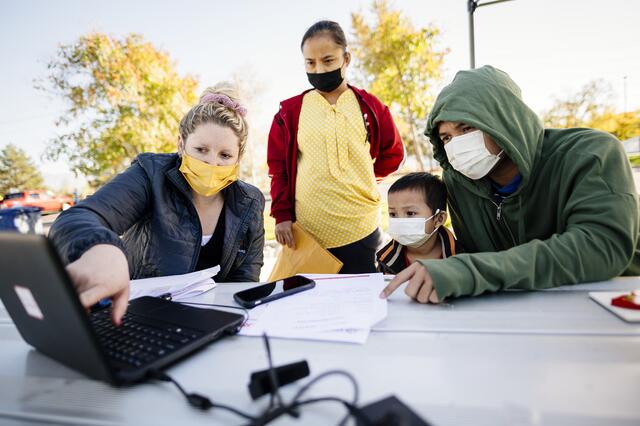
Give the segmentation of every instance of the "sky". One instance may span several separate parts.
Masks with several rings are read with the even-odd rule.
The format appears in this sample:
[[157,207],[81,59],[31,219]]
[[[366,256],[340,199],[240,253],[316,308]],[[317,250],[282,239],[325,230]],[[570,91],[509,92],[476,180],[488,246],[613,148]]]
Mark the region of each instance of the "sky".
[[[46,65],[55,55],[59,45],[71,43],[87,32],[98,31],[117,37],[136,32],[170,55],[180,73],[196,75],[202,88],[230,78],[235,74],[248,75],[264,89],[250,113],[256,134],[265,134],[280,100],[290,97],[309,87],[299,46],[304,31],[319,19],[331,19],[341,23],[349,39],[351,32],[351,12],[369,12],[371,0],[326,0],[319,2],[292,0],[181,1],[119,0],[104,1],[84,0],[0,0],[0,148],[12,143],[22,147],[40,168],[51,187],[80,185],[63,160],[54,163],[41,158],[46,146],[57,133],[54,122],[66,108],[64,103],[34,88],[34,81],[47,77]],[[476,66],[490,64],[507,72],[521,88],[524,100],[538,113],[548,109],[556,98],[564,98],[594,79],[604,79],[618,96],[613,100],[620,111],[624,109],[631,110],[640,108],[640,2],[624,0],[515,0],[476,9],[475,17]],[[443,85],[449,82],[458,70],[469,68],[469,38],[466,0],[396,0],[391,3],[417,26],[436,25],[441,31],[439,47],[451,49],[445,59]]]

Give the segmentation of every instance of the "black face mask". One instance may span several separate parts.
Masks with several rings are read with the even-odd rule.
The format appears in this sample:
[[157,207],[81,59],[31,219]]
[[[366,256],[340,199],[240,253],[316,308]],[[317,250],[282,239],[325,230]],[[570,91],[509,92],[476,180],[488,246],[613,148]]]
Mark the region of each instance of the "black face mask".
[[340,86],[344,80],[341,74],[341,66],[335,70],[329,72],[321,73],[307,73],[308,79],[310,83],[314,88],[318,90],[326,93],[331,92]]

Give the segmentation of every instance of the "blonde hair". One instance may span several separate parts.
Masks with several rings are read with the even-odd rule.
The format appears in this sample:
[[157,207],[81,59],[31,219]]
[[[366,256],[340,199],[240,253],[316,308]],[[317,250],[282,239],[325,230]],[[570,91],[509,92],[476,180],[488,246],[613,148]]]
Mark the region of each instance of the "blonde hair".
[[[236,89],[231,83],[225,82],[221,82],[212,87],[206,88],[200,97],[199,101],[182,119],[179,125],[180,141],[183,146],[186,141],[188,136],[193,133],[198,125],[206,123],[211,123],[230,128],[239,139],[239,155],[243,154],[248,138],[248,125],[244,115],[246,111],[241,105]],[[220,95],[228,97],[236,107],[226,102],[211,101],[212,95]]]

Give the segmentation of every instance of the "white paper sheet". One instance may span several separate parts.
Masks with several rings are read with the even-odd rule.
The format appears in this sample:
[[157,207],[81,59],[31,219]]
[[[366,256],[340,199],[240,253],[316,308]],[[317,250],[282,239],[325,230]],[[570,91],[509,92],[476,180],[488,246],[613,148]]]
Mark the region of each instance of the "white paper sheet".
[[316,286],[312,289],[251,309],[249,319],[239,334],[250,336],[259,336],[265,332],[272,337],[312,339],[364,343],[372,326],[387,316],[387,301],[379,298],[379,293],[385,285],[382,274],[365,274],[360,275],[304,275],[316,280]]
[[216,275],[220,269],[219,265],[214,267],[186,274],[131,280],[130,285],[130,289],[129,300],[144,296],[150,296],[157,297],[167,293],[171,294],[172,300],[178,300],[196,296],[214,288],[216,284],[211,277]]

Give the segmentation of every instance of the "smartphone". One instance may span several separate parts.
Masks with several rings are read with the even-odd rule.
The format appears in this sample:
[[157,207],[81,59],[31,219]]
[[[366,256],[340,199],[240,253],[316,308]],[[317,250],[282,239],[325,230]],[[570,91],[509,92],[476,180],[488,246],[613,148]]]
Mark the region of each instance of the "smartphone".
[[262,285],[238,292],[234,294],[234,299],[237,303],[246,308],[252,308],[259,305],[307,290],[311,289],[315,287],[315,281],[302,276],[294,276]]

